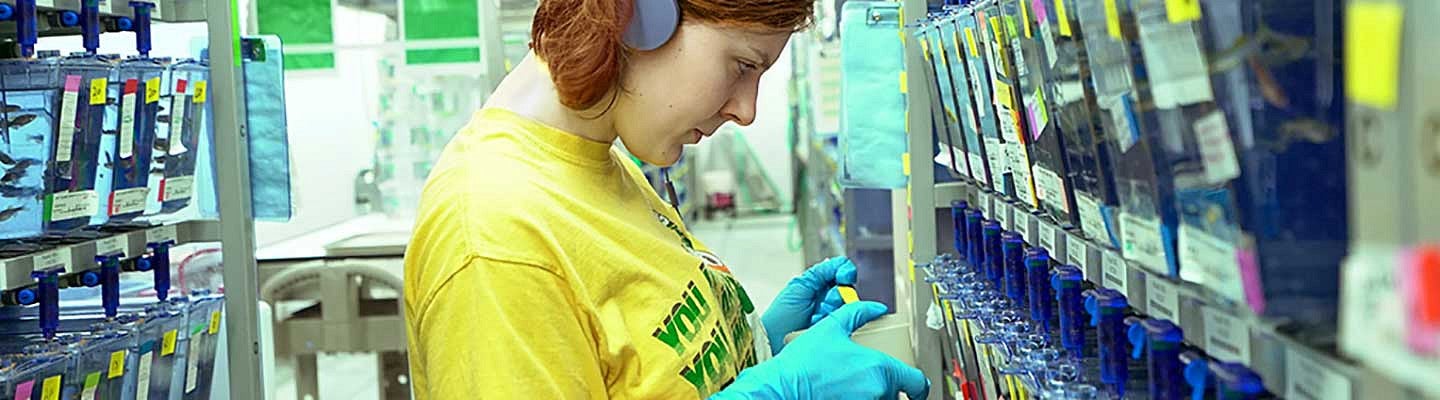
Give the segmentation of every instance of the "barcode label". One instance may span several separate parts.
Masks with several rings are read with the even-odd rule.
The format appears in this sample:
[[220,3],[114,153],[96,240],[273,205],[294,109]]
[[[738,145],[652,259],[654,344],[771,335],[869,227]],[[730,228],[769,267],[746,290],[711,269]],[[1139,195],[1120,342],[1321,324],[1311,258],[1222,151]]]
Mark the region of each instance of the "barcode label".
[[1156,276],[1149,276],[1146,282],[1147,288],[1146,292],[1148,313],[1153,317],[1166,319],[1178,323],[1180,319],[1180,308],[1179,294],[1175,285],[1166,279]]
[[1292,349],[1286,353],[1286,384],[1284,395],[1286,399],[1315,400],[1350,400],[1352,396],[1352,385],[1348,377]]
[[1108,233],[1106,229],[1100,204],[1097,200],[1090,196],[1081,192],[1077,192],[1077,207],[1079,210],[1082,230],[1085,235],[1091,239],[1107,245],[1111,243]]
[[1244,322],[1225,313],[1221,310],[1211,307],[1206,307],[1204,315],[1204,331],[1205,351],[1216,359],[1243,363],[1248,365],[1250,361],[1250,340],[1248,327]]
[[122,234],[104,238],[96,242],[96,255],[102,255],[117,254],[122,258],[128,257],[128,245],[127,236]]
[[141,400],[149,400],[150,385],[150,381],[153,356],[153,351],[143,353],[139,358],[139,364],[137,368],[137,378],[136,399]]
[[1087,270],[1088,266],[1088,254],[1089,256],[1088,246],[1084,240],[1076,237],[1069,237],[1066,241],[1067,262],[1080,268],[1082,272]]
[[1115,289],[1128,296],[1128,271],[1125,260],[1116,252],[1108,250],[1103,252],[1102,263],[1102,286],[1108,288]]
[[70,246],[64,246],[40,253],[33,258],[33,270],[39,271],[59,267],[67,271],[71,270],[72,252]]
[[166,225],[149,229],[146,233],[146,239],[147,243],[159,243],[168,241],[172,241],[179,243],[175,225]]
[[1058,251],[1055,245],[1055,238],[1056,230],[1054,226],[1046,222],[1042,221],[1039,224],[1039,237],[1038,239],[1040,246],[1048,251],[1054,253]]
[[1122,213],[1120,217],[1122,237],[1122,254],[1126,259],[1135,261],[1143,267],[1160,274],[1169,274],[1159,223],[1157,220],[1129,213]]
[[121,158],[131,158],[134,154],[135,129],[134,128],[136,93],[138,85],[138,80],[132,79],[126,81],[122,90],[120,123],[119,132],[120,135],[119,152]]

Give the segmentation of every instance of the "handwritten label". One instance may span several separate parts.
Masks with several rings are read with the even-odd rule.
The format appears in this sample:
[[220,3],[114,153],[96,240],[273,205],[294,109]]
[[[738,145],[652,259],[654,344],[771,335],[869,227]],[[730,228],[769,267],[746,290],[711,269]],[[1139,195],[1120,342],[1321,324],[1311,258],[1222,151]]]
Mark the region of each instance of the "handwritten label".
[[1129,213],[1122,213],[1120,220],[1122,236],[1122,254],[1126,259],[1135,261],[1151,271],[1164,275],[1169,274],[1159,222],[1153,218],[1145,217]]
[[153,355],[153,351],[143,353],[139,359],[137,377],[136,400],[149,400],[150,383]]
[[1291,348],[1286,355],[1286,383],[1284,393],[1285,398],[1289,399],[1312,400],[1350,400],[1352,396],[1352,385],[1350,379],[1344,375],[1326,366],[1319,363]]
[[181,139],[185,136],[186,121],[190,103],[185,101],[180,95],[174,102],[176,106],[175,112],[171,115],[170,138],[175,139],[169,141],[170,148],[167,153],[170,155],[176,155],[181,154],[188,150]]
[[1067,214],[1072,212],[1069,206],[1069,199],[1067,198],[1064,180],[1056,173],[1038,164],[1034,168],[1035,178],[1034,178],[1039,198],[1052,208],[1063,210]]
[[1181,278],[1212,289],[1228,299],[1236,301],[1245,301],[1243,281],[1240,274],[1240,268],[1235,247],[1230,243],[1205,232],[1201,229],[1183,223],[1178,229],[1179,233],[1177,244],[1180,261],[1185,267],[1181,269]]
[[1206,307],[1204,314],[1204,333],[1205,351],[1217,359],[1224,361],[1240,362],[1246,364],[1250,363],[1250,340],[1248,327],[1244,322],[1225,313],[1221,310],[1211,307]]
[[1100,282],[1103,287],[1114,289],[1128,295],[1128,288],[1129,278],[1125,260],[1116,252],[1107,250],[1103,252],[1102,261],[1102,281]]
[[130,158],[134,155],[135,127],[134,129],[136,109],[135,102],[136,92],[139,80],[131,79],[126,81],[122,90],[121,103],[121,110],[119,130],[119,152],[121,158]]
[[125,350],[119,350],[112,353],[110,357],[107,379],[114,379],[123,376],[126,356],[128,352]]
[[1151,316],[1165,319],[1179,323],[1180,319],[1180,305],[1179,294],[1175,284],[1166,279],[1156,276],[1146,278],[1146,301],[1148,312]]
[[128,236],[122,234],[104,238],[96,242],[96,255],[102,255],[118,254],[122,258],[128,257]]
[[186,199],[191,197],[193,189],[194,176],[167,177],[165,180],[163,196],[160,200],[166,201]]
[[145,81],[146,88],[145,91],[145,101],[147,104],[159,102],[161,89],[159,77],[151,78]]
[[1104,244],[1111,244],[1109,235],[1106,229],[1101,206],[1095,198],[1088,195],[1083,192],[1077,192],[1076,197],[1082,231],[1086,237]]
[[192,101],[196,104],[202,104],[206,102],[207,94],[207,85],[206,81],[199,81],[194,84],[194,93]]
[[66,77],[65,90],[62,94],[62,102],[60,112],[59,128],[55,150],[57,162],[66,162],[71,160],[73,152],[73,144],[75,135],[78,129],[76,116],[79,99],[80,84],[82,79],[79,75],[71,75]]
[[184,387],[184,392],[187,393],[193,392],[196,388],[199,374],[198,365],[198,361],[201,357],[199,344],[200,344],[201,337],[198,335],[192,335],[189,341],[185,382]]
[[70,246],[64,246],[38,254],[33,259],[34,270],[39,271],[59,267],[66,270],[70,270],[72,258],[72,252]]
[[146,239],[147,243],[160,243],[168,241],[172,241],[179,243],[175,225],[165,225],[158,227],[152,228],[146,231]]
[[1089,253],[1088,244],[1082,239],[1074,237],[1070,237],[1066,241],[1067,262],[1078,267],[1083,271],[1088,270],[1088,259]]
[[175,350],[178,334],[177,330],[172,329],[164,333],[162,337],[162,345],[161,347],[160,356],[167,356],[173,354]]
[[1046,222],[1041,222],[1039,225],[1039,236],[1038,240],[1041,247],[1053,253],[1056,249],[1055,242],[1055,238],[1056,230],[1054,226]]
[[989,178],[985,172],[984,159],[982,156],[976,153],[968,153],[970,173],[973,178],[984,185],[990,185]]
[[92,190],[80,190],[56,193],[50,196],[50,204],[49,221],[62,221],[94,215],[98,208],[98,194]]
[[96,78],[91,80],[88,89],[88,101],[89,105],[104,105],[107,101],[108,78]]
[[1194,124],[1194,129],[1201,156],[1207,182],[1214,184],[1223,183],[1238,177],[1240,173],[1238,162],[1225,118],[1221,111],[1217,110],[1197,120]]
[[143,211],[146,205],[146,198],[149,192],[149,187],[137,187],[135,188],[116,190],[111,193],[108,203],[108,211],[111,216],[128,214]]

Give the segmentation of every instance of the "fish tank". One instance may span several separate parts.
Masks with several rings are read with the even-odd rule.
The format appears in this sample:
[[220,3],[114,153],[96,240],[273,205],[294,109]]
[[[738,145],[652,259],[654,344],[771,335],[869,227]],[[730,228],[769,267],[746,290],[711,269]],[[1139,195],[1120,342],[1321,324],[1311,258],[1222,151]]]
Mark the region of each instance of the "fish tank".
[[[183,307],[176,307],[172,302],[148,305],[139,324],[138,345],[134,352],[138,353],[136,398],[148,398],[165,399],[170,397],[175,379],[175,369],[183,365],[184,360],[177,353],[180,331],[184,329],[187,321]],[[177,297],[172,300],[184,302],[184,297]]]
[[[61,335],[49,340],[37,335],[6,336],[0,342],[0,364],[11,362],[11,366],[16,367],[14,375],[6,376],[5,367],[0,365],[0,393],[11,395],[16,399],[47,400],[61,398],[76,398],[79,393],[79,387],[72,357],[81,351],[81,341],[77,335]],[[13,387],[4,387],[13,383]]]
[[209,398],[214,381],[216,352],[220,343],[219,338],[220,322],[223,318],[224,298],[219,295],[213,295],[205,291],[195,291],[190,298],[195,299],[191,304],[187,319],[189,333],[187,349],[186,365],[182,390],[184,400],[203,400]]
[[1000,138],[1005,148],[1006,162],[1011,172],[1013,184],[1013,198],[1031,208],[1038,208],[1031,166],[1030,141],[1022,132],[1026,131],[1028,124],[1021,115],[1025,112],[1021,93],[1023,81],[1021,72],[1029,72],[1019,67],[1024,61],[1017,65],[1015,56],[1019,49],[1012,48],[1012,38],[1019,34],[1015,18],[1018,13],[1015,3],[1003,4],[999,2],[990,2],[976,10],[981,45],[988,48],[994,98],[994,110],[997,116]]
[[108,82],[113,78],[112,64],[96,54],[80,52],[61,58],[49,59],[58,69],[59,78],[63,81],[63,91],[57,104],[59,119],[53,153],[54,172],[49,182],[47,200],[47,236],[57,238],[89,225],[99,206],[97,187],[97,165],[101,158],[101,149],[107,97]]
[[1000,131],[999,123],[993,102],[992,82],[994,73],[990,67],[990,60],[994,57],[985,43],[984,31],[978,21],[982,18],[977,9],[966,7],[956,20],[964,36],[963,45],[966,49],[966,64],[973,101],[986,164],[989,170],[991,189],[1005,195],[1013,195],[1014,191],[1008,162]]
[[44,233],[48,201],[46,176],[50,175],[54,166],[52,149],[55,145],[57,110],[63,84],[54,65],[34,59],[0,59],[0,168],[4,169],[0,177],[0,240],[26,239],[40,236]]
[[969,176],[981,185],[990,187],[990,172],[986,163],[979,111],[977,107],[978,98],[977,83],[972,80],[985,79],[978,76],[973,77],[969,58],[962,38],[964,30],[960,21],[964,19],[974,20],[970,10],[965,8],[955,10],[938,24],[942,49],[949,66],[948,77],[953,84],[960,123],[959,127],[968,160],[964,164],[968,164]]
[[[209,72],[208,65],[202,60],[189,59],[177,63],[170,68],[169,86],[172,91],[170,106],[162,110],[157,125],[163,130],[168,127],[167,140],[163,143],[157,143],[156,148],[167,147],[163,158],[164,178],[163,190],[158,191],[161,207],[160,212],[168,213],[180,210],[189,204],[194,192],[199,143],[204,129],[206,90]],[[157,163],[162,159],[156,156]]]
[[95,325],[91,332],[84,336],[82,351],[75,355],[75,369],[79,372],[75,375],[81,380],[79,385],[83,398],[114,399],[133,398],[136,391],[136,369],[139,357],[131,350],[138,346],[136,333],[133,329],[122,324],[110,322],[103,322]]
[[159,182],[163,177],[163,169],[155,169],[152,165],[155,151],[156,119],[160,106],[161,76],[167,67],[159,60],[146,57],[133,57],[120,62],[117,68],[117,80],[109,89],[118,99],[115,122],[116,140],[113,156],[106,162],[113,162],[112,192],[108,210],[110,225],[124,224],[143,214],[150,190],[159,190]]

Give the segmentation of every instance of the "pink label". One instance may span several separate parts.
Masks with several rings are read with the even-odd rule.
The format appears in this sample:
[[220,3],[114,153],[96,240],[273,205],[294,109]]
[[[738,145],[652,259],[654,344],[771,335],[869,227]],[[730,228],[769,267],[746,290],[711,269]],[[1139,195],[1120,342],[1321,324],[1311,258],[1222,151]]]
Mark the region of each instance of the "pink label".
[[1045,24],[1048,20],[1048,11],[1043,0],[1031,0],[1031,8],[1037,20],[1041,24]]
[[64,87],[65,91],[72,92],[78,92],[80,88],[82,77],[77,75],[67,75]]
[[[1041,135],[1044,127],[1039,124],[1040,121],[1038,113],[1038,108],[1032,105],[1027,107],[1027,112],[1030,124],[1029,125],[1031,133],[1031,140],[1038,140]],[[1037,99],[1036,101],[1041,101]]]
[[1236,258],[1239,269],[1242,285],[1247,302],[1256,314],[1263,314],[1266,307],[1266,302],[1263,295],[1262,284],[1258,270],[1258,263],[1254,248],[1240,248],[1236,250]]
[[33,391],[34,384],[34,380],[30,380],[17,385],[14,398],[17,400],[25,400],[31,398]]

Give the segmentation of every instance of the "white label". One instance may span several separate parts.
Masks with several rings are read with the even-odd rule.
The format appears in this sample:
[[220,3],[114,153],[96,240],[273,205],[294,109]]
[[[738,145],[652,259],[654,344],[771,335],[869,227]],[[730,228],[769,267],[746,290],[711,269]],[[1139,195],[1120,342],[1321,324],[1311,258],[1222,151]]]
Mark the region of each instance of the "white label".
[[1106,229],[1101,206],[1097,200],[1082,192],[1078,192],[1076,196],[1082,230],[1086,236],[1103,244],[1110,244],[1110,239]]
[[89,217],[95,214],[98,208],[98,194],[92,190],[76,191],[56,193],[52,195],[51,212],[50,221],[63,221],[83,217]]
[[1088,244],[1082,239],[1074,237],[1069,237],[1066,241],[1067,262],[1078,267],[1083,271],[1088,270],[1088,257],[1089,253]]
[[134,138],[135,134],[133,126],[135,115],[135,110],[136,94],[133,92],[122,94],[121,112],[119,133],[120,137],[119,145],[121,158],[129,158],[133,156]]
[[192,335],[189,341],[187,361],[187,369],[185,381],[184,392],[189,393],[196,389],[199,371],[198,370],[198,362],[201,357],[199,343],[202,337],[201,335]]
[[1017,36],[1011,39],[1011,48],[1018,77],[1023,77],[1028,75],[1028,67],[1025,62],[1020,39],[1017,34]]
[[103,12],[109,12],[110,10],[110,0],[100,0],[98,1],[99,9]]
[[1132,125],[1129,112],[1127,111],[1128,103],[1124,96],[1116,96],[1106,101],[1107,105],[1102,105],[1102,108],[1107,109],[1115,127],[1115,137],[1122,153],[1128,151],[1138,140],[1137,134]]
[[79,100],[79,92],[66,90],[62,93],[61,118],[58,124],[59,128],[56,146],[56,162],[66,162],[71,160],[72,156],[72,150],[74,137],[77,130],[76,123],[76,110]]
[[1102,281],[1100,282],[1103,287],[1115,289],[1128,296],[1128,271],[1125,260],[1116,252],[1107,250],[1103,252],[1102,263]]
[[1015,117],[1009,108],[1002,105],[996,105],[1002,137],[1007,140],[1006,145],[1016,144],[1015,140],[1019,137]]
[[183,139],[186,119],[185,116],[190,103],[189,96],[176,96],[173,102],[176,106],[176,110],[171,115],[171,132],[168,138],[169,151],[168,155],[177,155],[182,154],[188,150],[183,143]]
[[1005,151],[998,138],[992,137],[987,137],[984,139],[986,154],[988,161],[988,165],[992,176],[991,183],[993,190],[999,192],[1004,190],[1004,185],[1003,174],[1008,173],[1008,165],[1003,162]]
[[984,159],[981,155],[973,153],[968,153],[970,171],[972,178],[980,182],[985,185],[989,185],[989,178],[985,172]]
[[1053,34],[1049,25],[1046,21],[1038,24],[1046,56],[1046,62],[1050,68],[1054,67],[1058,60],[1056,48],[1054,42]]
[[1250,342],[1248,326],[1242,321],[1228,315],[1216,308],[1206,307],[1204,314],[1204,330],[1205,352],[1222,361],[1240,362],[1248,365],[1250,361]]
[[149,191],[147,187],[138,187],[129,189],[117,190],[111,193],[111,198],[109,204],[109,211],[110,215],[120,215],[143,211],[146,205],[146,197]]
[[1038,227],[1039,231],[1038,238],[1041,247],[1052,253],[1056,253],[1055,238],[1056,230],[1054,226],[1046,222],[1040,222]]
[[166,201],[184,199],[190,198],[193,190],[194,176],[182,176],[180,177],[165,178],[164,191],[162,201]]
[[127,235],[122,234],[104,238],[96,242],[96,255],[119,254],[121,258],[128,257],[128,246]]
[[1021,230],[1025,239],[1035,238],[1039,237],[1039,226],[1041,222],[1041,218],[1037,215],[1032,213],[1029,216],[1025,229]]
[[1062,178],[1056,173],[1037,164],[1033,169],[1035,176],[1035,182],[1039,198],[1044,201],[1050,206],[1062,209],[1067,213],[1071,212],[1065,193],[1065,184]]
[[1010,220],[1012,209],[1008,203],[1002,202],[997,202],[994,206],[995,210],[995,214],[994,218],[1000,225],[1003,230],[1010,230],[1011,228]]
[[1348,377],[1315,361],[1292,349],[1286,353],[1286,384],[1284,395],[1286,399],[1311,400],[1350,400],[1352,396],[1352,385]]
[[179,243],[175,225],[165,225],[158,227],[152,228],[146,231],[146,239],[147,243],[159,243],[167,241],[173,241]]
[[1181,266],[1181,279],[1205,286],[1234,301],[1245,301],[1243,284],[1234,245],[1187,224],[1182,224],[1179,228],[1177,245]]
[[165,18],[163,9],[162,5],[163,1],[156,1],[150,4],[153,5],[151,13],[153,18],[158,20],[162,20]]
[[1120,219],[1122,235],[1122,254],[1126,259],[1135,261],[1150,270],[1163,275],[1169,275],[1160,229],[1159,222],[1153,219],[1122,212]]
[[[1210,85],[1207,64],[1198,42],[1191,23],[1170,24],[1164,12],[1137,12],[1139,38],[1143,57],[1157,108],[1167,109],[1213,100],[1213,93]],[[1151,2],[1147,7],[1162,7],[1158,2]]]
[[1158,276],[1148,276],[1146,282],[1146,301],[1148,314],[1154,317],[1166,319],[1176,323],[1180,323],[1180,307],[1179,294],[1176,286],[1168,280]]
[[136,400],[149,400],[151,366],[154,351],[144,353],[140,357],[137,375],[137,379]]
[[1194,129],[1198,146],[1201,154],[1206,177],[1209,183],[1213,184],[1226,182],[1239,176],[1240,172],[1238,162],[1225,118],[1221,111],[1217,110],[1197,120],[1194,124]]
[[1016,197],[1024,204],[1031,206],[1035,206],[1035,200],[1033,189],[1034,184],[1028,159],[1022,144],[1018,142],[1010,142],[1011,151],[1012,171],[1015,175]]
[[33,259],[33,270],[38,271],[58,267],[62,268],[68,272],[71,268],[72,253],[70,246],[64,246],[38,254]]
[[95,400],[98,387],[98,385],[86,385],[83,389],[81,395],[81,400]]
[[994,218],[992,211],[992,197],[988,193],[980,192],[978,198],[978,205],[982,213],[982,218]]

